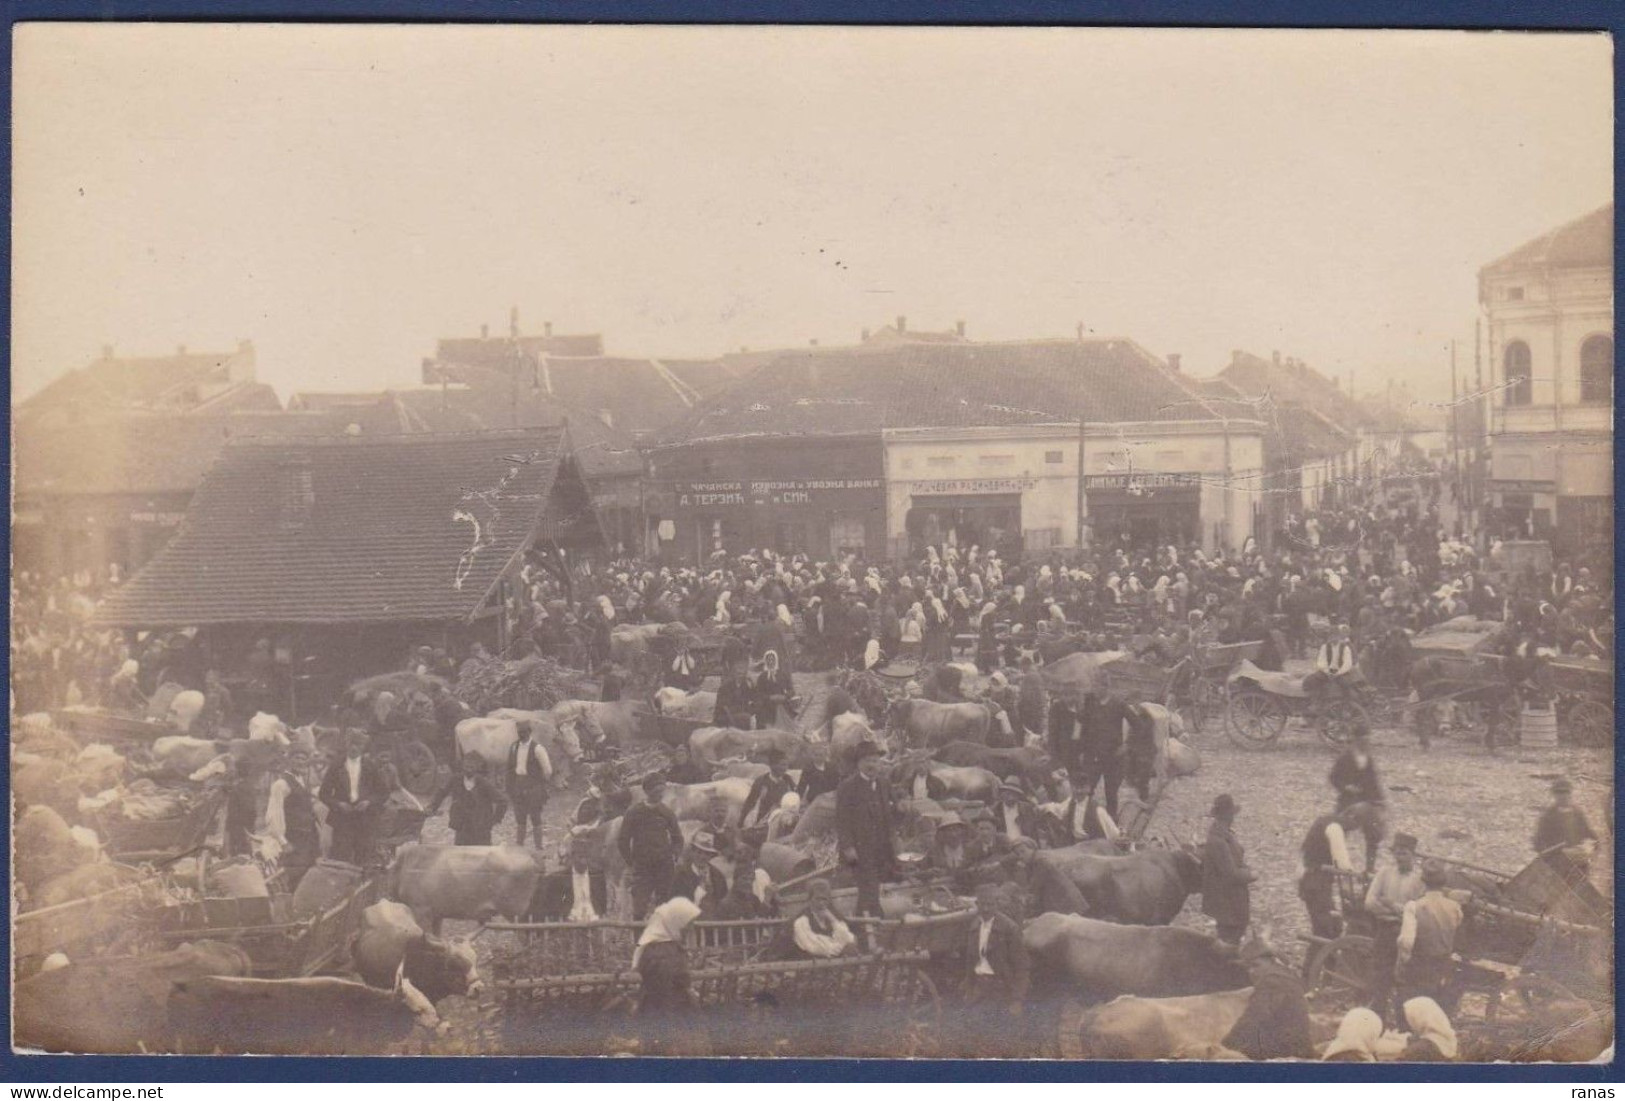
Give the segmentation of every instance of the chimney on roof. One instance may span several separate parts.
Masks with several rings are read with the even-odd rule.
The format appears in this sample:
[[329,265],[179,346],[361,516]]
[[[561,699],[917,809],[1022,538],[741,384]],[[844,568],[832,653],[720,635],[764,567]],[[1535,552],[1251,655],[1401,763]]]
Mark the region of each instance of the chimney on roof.
[[101,352],[102,359],[106,360],[110,360],[114,358],[114,346],[111,344],[103,344]]
[[962,339],[966,336],[966,323],[963,319],[956,322],[956,328],[957,336]]
[[896,319],[896,331],[900,334],[905,333],[907,321],[906,316],[902,315],[898,315]]
[[480,338],[484,340],[489,338],[489,324],[482,323],[480,327]]
[[518,309],[516,305],[510,308],[510,337],[516,340],[519,336]]
[[551,338],[553,331],[553,323],[549,320],[544,323],[544,337]]
[[1169,369],[1175,373],[1179,373],[1181,369],[1181,353],[1171,353],[1167,355],[1167,364]]

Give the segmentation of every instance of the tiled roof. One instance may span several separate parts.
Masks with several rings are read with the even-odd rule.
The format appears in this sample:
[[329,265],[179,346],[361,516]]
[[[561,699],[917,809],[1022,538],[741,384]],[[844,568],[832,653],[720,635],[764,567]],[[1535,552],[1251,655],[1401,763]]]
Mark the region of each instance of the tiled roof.
[[227,448],[195,495],[183,527],[158,556],[105,602],[97,618],[111,626],[160,626],[232,623],[339,623],[464,620],[478,611],[503,570],[540,527],[581,525],[586,495],[572,464],[564,463],[567,440],[558,428],[514,432],[377,438],[339,436],[295,442],[242,441]]
[[581,356],[603,355],[603,339],[601,334],[546,334],[529,336],[505,337],[446,338],[438,341],[436,358],[443,363],[477,366],[500,366],[512,360],[516,343],[522,354],[533,361],[538,354]]
[[1221,373],[1220,377],[1248,398],[1261,398],[1267,394],[1274,406],[1300,405],[1315,411],[1341,429],[1351,432],[1375,426],[1375,420],[1363,406],[1330,380],[1305,364],[1295,361],[1277,362],[1244,352],[1233,353],[1232,361]]
[[662,437],[668,443],[741,435],[801,435],[875,432],[887,429],[1069,423],[1084,418],[1097,422],[1216,419],[1216,414],[1156,357],[1128,340],[1073,341],[1059,340],[1010,343],[900,344],[836,350],[811,349],[784,354],[697,407]]
[[211,381],[226,383],[234,360],[247,356],[252,377],[252,347],[246,346],[233,352],[181,353],[159,357],[116,357],[104,356],[83,367],[66,373],[18,405],[19,415],[26,416],[49,409],[111,409],[130,410],[169,407],[179,408],[196,403],[196,399],[186,400],[185,391],[190,386]]
[[1298,462],[1331,457],[1347,451],[1354,446],[1354,438],[1312,410],[1294,405],[1277,409],[1273,430],[1277,432],[1285,454],[1291,461]]
[[543,392],[571,407],[596,415],[608,410],[613,427],[638,435],[656,432],[687,414],[693,403],[702,397],[700,390],[659,360],[599,356],[589,357],[564,357],[549,355],[541,366],[540,387]]
[[26,419],[14,425],[16,492],[30,494],[126,494],[188,492],[196,489],[210,465],[232,439],[242,437],[328,435],[343,429],[324,414],[275,412],[238,412],[211,416],[174,414],[99,416],[77,422],[71,429]]
[[1512,271],[1527,268],[1613,267],[1614,219],[1614,204],[1610,204],[1550,231],[1524,244],[1482,268],[1481,275]]

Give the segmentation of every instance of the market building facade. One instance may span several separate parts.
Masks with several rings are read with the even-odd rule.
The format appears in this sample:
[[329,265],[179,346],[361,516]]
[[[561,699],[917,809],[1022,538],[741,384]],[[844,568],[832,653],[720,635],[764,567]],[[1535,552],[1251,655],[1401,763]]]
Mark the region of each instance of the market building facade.
[[1489,426],[1490,464],[1488,484],[1491,528],[1497,535],[1550,540],[1559,555],[1572,555],[1613,544],[1612,434],[1615,360],[1613,326],[1613,204],[1534,239],[1483,268],[1479,274],[1479,301],[1487,326],[1489,362],[1494,372]]

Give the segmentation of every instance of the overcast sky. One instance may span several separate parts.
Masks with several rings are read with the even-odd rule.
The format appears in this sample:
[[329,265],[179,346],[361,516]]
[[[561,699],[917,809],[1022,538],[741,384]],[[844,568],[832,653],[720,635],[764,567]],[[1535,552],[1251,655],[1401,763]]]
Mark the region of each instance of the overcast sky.
[[1222,368],[1232,348],[1297,355],[1368,388],[1391,376],[1448,393],[1447,343],[1455,336],[1470,369],[1478,267],[1532,236],[1608,202],[1612,191],[1611,45],[1605,36],[1378,32],[1093,30],[238,27],[35,25],[18,28],[15,48],[14,399],[113,345],[124,355],[225,348],[252,337],[263,378],[280,392],[411,384],[438,337],[504,330],[516,304],[524,331],[603,332],[610,353],[701,357],[739,348],[845,343],[903,313],[913,328],[945,328],[964,318],[973,337],[1068,336],[1081,320],[1097,335],[1129,337],[1203,375]]

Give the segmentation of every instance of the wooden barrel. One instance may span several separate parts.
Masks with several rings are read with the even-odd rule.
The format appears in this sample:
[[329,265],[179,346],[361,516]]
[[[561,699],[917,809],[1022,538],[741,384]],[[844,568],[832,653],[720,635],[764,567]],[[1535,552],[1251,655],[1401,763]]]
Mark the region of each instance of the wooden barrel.
[[1556,715],[1555,708],[1549,706],[1542,708],[1527,705],[1522,712],[1521,735],[1521,744],[1527,748],[1548,748],[1558,745]]

